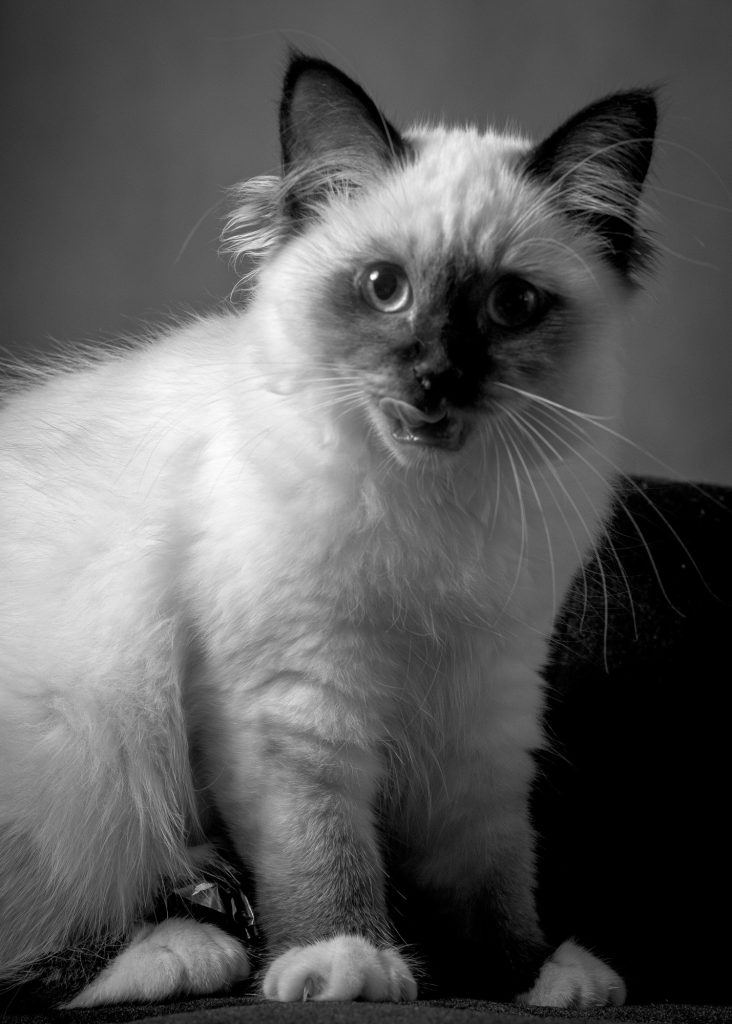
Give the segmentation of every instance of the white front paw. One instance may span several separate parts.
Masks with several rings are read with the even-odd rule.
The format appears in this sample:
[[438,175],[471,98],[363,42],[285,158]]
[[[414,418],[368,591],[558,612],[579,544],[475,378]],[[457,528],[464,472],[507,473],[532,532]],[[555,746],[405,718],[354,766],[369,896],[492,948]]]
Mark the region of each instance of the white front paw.
[[377,949],[372,943],[360,937],[343,935],[306,946],[296,947],[280,955],[267,970],[263,983],[263,993],[268,998],[281,1001],[325,1000],[332,1001],[350,1001],[361,998],[370,1001],[395,1001],[416,999],[417,987],[410,970],[401,955],[394,949]]
[[538,979],[530,991],[517,997],[517,1001],[528,1005],[577,1008],[610,1004],[622,1006],[626,997],[626,987],[621,977],[606,964],[573,941],[569,940],[561,944],[553,955],[542,966]]
[[225,990],[232,985],[249,977],[250,967],[246,952],[236,939],[212,925],[184,918],[170,918],[156,925],[148,924],[141,926],[132,940],[102,971],[97,977],[63,1008],[72,1009],[127,1002],[157,1002],[181,995],[202,995]]

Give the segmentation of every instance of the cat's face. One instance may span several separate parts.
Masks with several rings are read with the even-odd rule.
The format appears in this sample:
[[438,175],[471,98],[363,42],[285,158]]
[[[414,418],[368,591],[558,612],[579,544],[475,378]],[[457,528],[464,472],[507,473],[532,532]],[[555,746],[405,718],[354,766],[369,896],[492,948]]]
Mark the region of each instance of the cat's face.
[[[533,394],[561,404],[584,404],[589,380],[600,388],[607,371],[603,332],[645,252],[635,225],[636,204],[649,159],[655,109],[648,93],[622,94],[583,111],[537,148],[517,138],[467,130],[438,130],[399,135],[357,85],[326,63],[295,57],[286,81],[281,114],[285,176],[280,194],[279,253],[272,266],[279,312],[291,337],[299,339],[330,390],[337,416],[360,410],[382,445],[401,462],[453,459],[477,437],[482,445],[505,411]],[[595,412],[605,412],[598,392]]]
[[313,228],[292,244],[284,265],[300,267],[301,281],[291,273],[292,287],[285,304],[294,319],[307,324],[308,344],[316,348],[316,365],[330,365],[366,414],[382,443],[401,461],[449,458],[518,397],[513,387],[561,401],[576,400],[578,367],[587,361],[586,339],[606,316],[619,286],[611,269],[602,264],[592,239],[582,240],[541,199],[541,190],[522,179],[516,169],[525,148],[514,141],[457,132],[413,141],[415,161],[369,191],[332,205]]

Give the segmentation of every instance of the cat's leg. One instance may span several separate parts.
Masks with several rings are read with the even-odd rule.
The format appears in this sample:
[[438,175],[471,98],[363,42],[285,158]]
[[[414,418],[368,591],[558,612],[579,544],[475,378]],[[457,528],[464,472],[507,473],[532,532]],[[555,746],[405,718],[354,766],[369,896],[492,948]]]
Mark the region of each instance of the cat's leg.
[[[408,860],[395,875],[395,904],[403,909],[405,934],[425,955],[427,975],[440,993],[505,1000],[532,988],[551,949],[544,939],[534,904],[533,839],[522,802],[517,799],[499,811],[466,806],[461,796],[456,796],[454,807],[434,808],[439,817],[433,820],[434,827],[427,830],[420,857]],[[449,769],[443,781],[449,786]]]
[[[565,941],[553,954],[545,941],[534,907],[532,837],[527,811],[516,806],[502,824],[494,811],[491,822],[482,824],[476,815],[470,828],[486,842],[484,867],[462,865],[456,878],[443,859],[439,869],[443,884],[421,892],[418,898],[424,899],[423,930],[440,932],[427,947],[431,955],[430,972],[455,993],[515,1000],[532,1006],[577,1007],[624,1003],[626,991],[622,979],[612,968],[573,941]],[[446,822],[446,831],[452,831],[451,848],[460,833],[459,822]],[[463,834],[466,846],[470,840]]]
[[[266,997],[278,1000],[396,1000],[416,998],[416,985],[406,960],[392,944],[386,910],[383,869],[372,809],[380,769],[377,757],[342,731],[339,738],[327,728],[323,717],[314,722],[312,716],[294,736],[291,724],[257,721],[257,738],[241,734],[236,749],[228,751],[228,781],[224,789],[219,778],[219,803],[230,832],[255,876],[258,920],[273,958],[263,977],[262,990]],[[290,689],[290,710],[298,696]]]
[[[532,683],[525,679],[526,705],[521,707],[522,672],[513,671],[513,688],[502,694],[489,691],[462,722],[460,742],[445,749],[439,758],[439,774],[429,781],[429,809],[420,835],[419,809],[408,808],[412,837],[419,836],[420,855],[407,868],[420,884],[419,890],[410,894],[409,917],[415,909],[420,939],[427,952],[429,974],[457,994],[516,999],[532,1005],[569,1006],[623,1003],[625,990],[622,980],[609,967],[573,942],[564,943],[553,955],[543,936],[534,902],[535,875],[534,836],[529,817],[529,794],[535,768],[531,752],[539,736],[532,736]],[[533,689],[539,693],[538,679]]]
[[293,777],[283,782],[279,793],[269,792],[268,805],[269,822],[261,829],[256,874],[260,917],[271,949],[279,953],[263,976],[263,992],[269,998],[280,1000],[398,1000],[416,998],[416,985],[406,961],[390,942],[385,906],[383,873],[369,801],[350,784],[354,767],[344,765],[336,778],[331,770],[321,779],[313,761],[310,780]]
[[244,948],[236,939],[212,925],[183,918],[171,918],[161,923],[142,925],[129,943],[65,1008],[86,1008],[106,1004],[129,1002],[156,1002],[177,996],[202,995],[221,991],[249,977],[250,965]]

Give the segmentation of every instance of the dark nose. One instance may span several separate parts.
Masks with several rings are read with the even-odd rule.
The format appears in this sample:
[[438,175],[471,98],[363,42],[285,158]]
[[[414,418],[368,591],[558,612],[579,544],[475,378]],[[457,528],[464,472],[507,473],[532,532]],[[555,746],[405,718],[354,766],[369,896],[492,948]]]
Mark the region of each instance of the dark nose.
[[447,355],[443,353],[428,360],[424,360],[412,367],[412,372],[418,384],[430,398],[434,397],[439,398],[444,397],[447,391],[457,383],[462,374],[460,370],[451,363]]
[[426,392],[431,391],[434,378],[434,374],[419,367],[413,367],[413,374],[419,386]]
[[445,352],[440,348],[431,352],[415,363],[412,369],[413,374],[419,384],[425,391],[429,391],[440,379],[444,378],[451,368],[450,360]]

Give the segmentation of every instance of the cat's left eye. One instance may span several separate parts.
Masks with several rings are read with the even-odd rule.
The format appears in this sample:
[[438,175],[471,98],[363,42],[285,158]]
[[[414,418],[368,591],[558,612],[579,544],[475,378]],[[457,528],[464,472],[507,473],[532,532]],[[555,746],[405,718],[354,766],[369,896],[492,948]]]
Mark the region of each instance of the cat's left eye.
[[492,321],[500,327],[516,330],[533,326],[543,317],[547,307],[546,295],[529,282],[517,276],[507,275],[494,284],[488,296],[488,313]]
[[412,289],[406,272],[398,265],[380,261],[369,266],[359,275],[358,284],[362,297],[373,308],[380,312],[387,313],[402,312],[412,304]]

